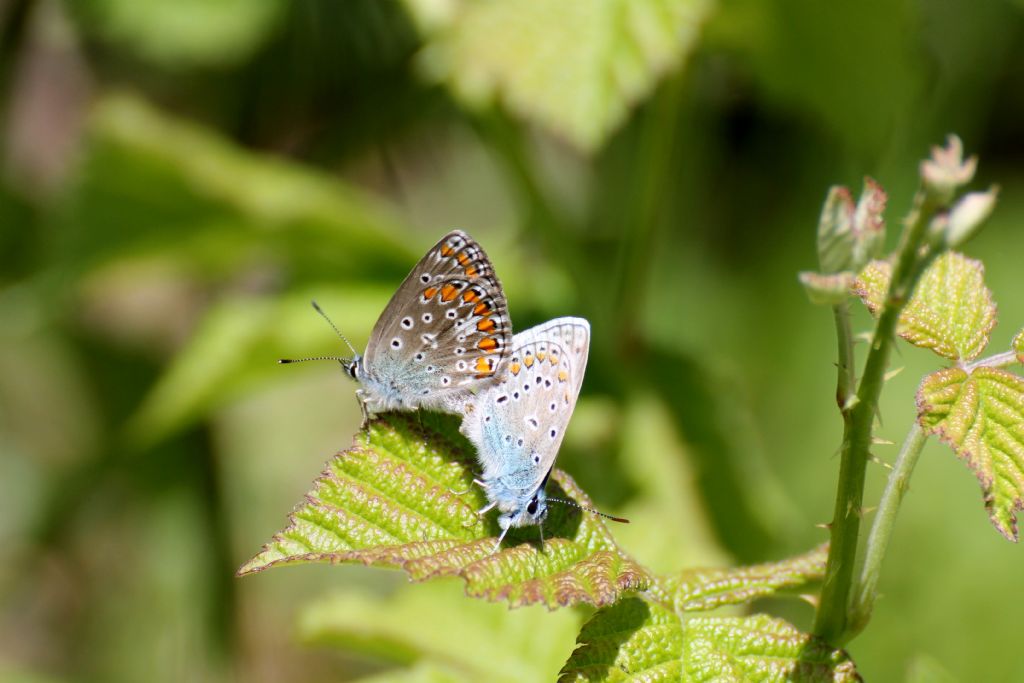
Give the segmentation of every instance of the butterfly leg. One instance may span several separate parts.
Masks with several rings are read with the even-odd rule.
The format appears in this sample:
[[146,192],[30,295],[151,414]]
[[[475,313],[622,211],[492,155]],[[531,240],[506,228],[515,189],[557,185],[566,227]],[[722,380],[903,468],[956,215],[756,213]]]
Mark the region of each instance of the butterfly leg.
[[[472,486],[460,491],[456,491],[455,489],[449,488],[449,492],[453,495],[458,496],[466,495],[465,494],[472,490]],[[480,486],[486,490],[488,486],[486,482],[479,479],[473,478],[472,483]]]
[[368,407],[369,398],[365,397],[362,388],[356,391],[357,400],[361,409],[362,419],[360,430],[366,430],[370,420],[370,415]]
[[492,551],[492,555],[493,554],[499,551],[503,540],[506,535],[511,527],[505,527],[499,537]]

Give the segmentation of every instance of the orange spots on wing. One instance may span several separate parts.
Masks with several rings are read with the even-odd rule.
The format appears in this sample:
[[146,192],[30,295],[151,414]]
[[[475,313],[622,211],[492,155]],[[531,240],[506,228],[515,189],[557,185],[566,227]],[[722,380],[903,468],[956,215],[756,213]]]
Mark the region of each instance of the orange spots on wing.
[[558,375],[558,380],[561,382],[566,382],[568,379],[568,372],[565,370],[559,370]]
[[441,248],[440,252],[443,257],[448,257],[454,252],[454,248],[448,244],[444,244]]
[[469,289],[463,294],[463,298],[464,302],[468,303],[472,303],[478,300],[480,296],[475,290]]
[[494,370],[494,364],[491,359],[482,356],[477,359],[475,366],[478,376],[491,374]]
[[423,290],[423,299],[428,300],[433,299],[436,295],[438,291],[438,288],[433,286],[427,288]]
[[534,356],[528,352],[524,358],[524,363],[528,369],[534,364]]
[[470,266],[465,269],[465,273],[467,277],[471,278],[475,278],[478,274],[478,272],[475,266]]
[[557,365],[558,361],[558,356],[556,353],[552,352],[549,356],[549,361],[552,366]]
[[441,290],[441,301],[446,302],[450,302],[457,296],[458,290],[456,287],[450,284],[445,284]]
[[496,350],[498,346],[497,340],[492,337],[486,337],[480,341],[477,345],[478,348],[488,353],[490,353]]
[[538,360],[538,361],[542,362],[545,360],[546,354],[544,351],[538,351],[536,355]]
[[510,363],[510,371],[514,376],[518,375],[521,369],[521,365],[517,362]]
[[456,259],[460,265],[465,266],[469,263],[470,259],[465,252],[460,252],[456,257]]
[[493,319],[489,318],[484,318],[477,323],[477,329],[482,332],[488,332],[492,331],[495,327],[495,323]]
[[474,315],[489,315],[491,311],[489,306],[486,302],[482,302],[477,304],[473,311]]

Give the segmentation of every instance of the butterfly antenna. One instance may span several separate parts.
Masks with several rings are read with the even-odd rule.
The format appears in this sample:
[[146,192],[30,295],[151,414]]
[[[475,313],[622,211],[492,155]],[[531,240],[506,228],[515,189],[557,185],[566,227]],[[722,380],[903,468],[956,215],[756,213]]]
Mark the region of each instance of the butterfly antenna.
[[320,307],[314,299],[311,303],[313,307],[328,323],[336,333],[345,343],[351,350],[354,356],[358,356],[358,353],[347,338],[339,329]]
[[320,356],[316,357],[310,357],[295,359],[279,359],[278,364],[285,364],[311,361],[332,360],[342,362],[346,362],[348,359],[335,356]]
[[548,497],[546,501],[559,503],[575,507],[582,510],[611,520],[616,522],[625,523],[631,523],[628,519],[607,514],[590,507],[582,505],[571,500]]

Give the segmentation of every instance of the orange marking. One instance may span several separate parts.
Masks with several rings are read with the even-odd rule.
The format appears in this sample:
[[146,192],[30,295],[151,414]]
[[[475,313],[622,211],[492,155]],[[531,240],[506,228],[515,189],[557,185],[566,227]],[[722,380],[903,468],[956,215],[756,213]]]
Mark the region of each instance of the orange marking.
[[436,295],[438,291],[438,287],[429,287],[423,290],[423,295],[424,299],[428,300],[432,299]]
[[543,362],[546,356],[546,353],[542,351],[538,351],[537,356],[538,361],[539,361]]
[[470,278],[475,278],[478,274],[477,270],[476,270],[475,266],[471,266],[467,268],[466,267],[465,272],[466,276]]
[[450,284],[445,284],[441,290],[441,300],[444,302],[449,302],[453,300],[456,296],[459,290],[454,286]]
[[558,357],[556,353],[551,353],[549,357],[549,361],[551,365],[557,365],[558,361]]
[[484,318],[477,323],[477,329],[482,332],[489,332],[495,328],[495,324],[493,319],[489,318]]
[[510,366],[510,370],[513,375],[518,375],[519,371],[520,373],[521,365],[517,362],[513,362]]
[[527,353],[524,358],[524,363],[528,369],[532,366],[534,362],[534,358],[531,353]]
[[444,257],[448,257],[453,253],[454,249],[450,245],[446,244],[441,247],[440,253]]
[[557,375],[560,382],[566,382],[568,379],[568,375],[567,371],[563,370],[560,370]]
[[481,374],[491,374],[493,371],[493,362],[488,358],[482,356],[477,359],[475,366],[476,371]]
[[472,303],[480,298],[479,294],[471,289],[466,291],[463,295],[463,300],[468,303]]
[[470,259],[464,252],[460,252],[456,257],[456,259],[461,266],[466,266]]
[[480,341],[477,345],[478,348],[484,351],[489,353],[495,351],[498,346],[498,342],[492,337],[486,337]]
[[474,309],[473,313],[476,315],[490,315],[491,310],[486,302],[480,302]]

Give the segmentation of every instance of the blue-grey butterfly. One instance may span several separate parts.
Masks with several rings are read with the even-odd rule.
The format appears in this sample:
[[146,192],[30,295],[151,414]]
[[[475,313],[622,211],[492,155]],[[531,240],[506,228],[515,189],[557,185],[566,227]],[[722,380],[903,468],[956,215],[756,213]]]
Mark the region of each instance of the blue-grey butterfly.
[[547,513],[546,484],[580,391],[589,352],[590,326],[584,318],[564,317],[552,320],[515,335],[502,381],[479,394],[474,402],[467,406],[461,430],[475,446],[484,472],[477,483],[483,487],[490,503],[481,513],[496,507],[501,534],[498,546],[510,528],[543,523]]
[[511,326],[501,285],[484,250],[466,233],[457,230],[449,233],[430,249],[408,275],[390,301],[374,326],[364,354],[354,352],[353,358],[336,358],[350,376],[361,383],[357,393],[365,418],[390,410],[411,410],[422,408],[458,412],[474,393],[494,384],[503,371],[512,337]]

